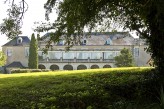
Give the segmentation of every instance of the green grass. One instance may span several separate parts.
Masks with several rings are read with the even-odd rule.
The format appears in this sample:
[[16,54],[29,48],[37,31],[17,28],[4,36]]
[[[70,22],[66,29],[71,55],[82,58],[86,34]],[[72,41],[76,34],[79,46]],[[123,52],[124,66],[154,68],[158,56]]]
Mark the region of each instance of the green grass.
[[[21,108],[28,109],[47,109],[87,109],[85,108],[92,109],[116,109],[126,107],[130,105],[128,104],[133,104],[133,106],[137,104],[141,105],[140,102],[134,103],[137,99],[148,99],[141,95],[147,93],[144,86],[150,78],[150,73],[153,68],[144,68],[132,67],[130,68],[119,68],[101,69],[97,69],[73,71],[68,71],[46,72],[30,73],[8,74],[0,74],[0,109],[10,109],[14,108],[23,109]],[[148,102],[143,102],[143,108],[145,103],[150,103]]]

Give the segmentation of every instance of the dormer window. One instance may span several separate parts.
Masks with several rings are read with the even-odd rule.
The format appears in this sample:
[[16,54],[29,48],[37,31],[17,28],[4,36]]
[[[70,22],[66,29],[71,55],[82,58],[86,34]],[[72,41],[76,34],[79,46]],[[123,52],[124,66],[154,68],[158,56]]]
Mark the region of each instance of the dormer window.
[[112,45],[112,42],[110,38],[108,38],[105,43],[105,45]]
[[61,39],[60,40],[57,45],[64,45],[65,43],[65,41]]
[[17,40],[17,44],[22,44],[22,38],[20,36]]
[[83,41],[83,45],[86,45],[86,42],[88,41],[84,40]]

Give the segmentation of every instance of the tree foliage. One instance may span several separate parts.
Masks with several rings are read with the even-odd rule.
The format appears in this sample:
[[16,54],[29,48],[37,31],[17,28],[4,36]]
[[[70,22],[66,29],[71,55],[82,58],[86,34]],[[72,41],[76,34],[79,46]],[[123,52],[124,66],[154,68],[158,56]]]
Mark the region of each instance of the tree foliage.
[[51,12],[52,7],[56,6],[58,14],[58,18],[52,26],[48,27],[40,28],[43,29],[55,29],[55,35],[52,39],[53,41],[53,38],[58,37],[62,34],[66,34],[66,37],[69,37],[74,34],[79,35],[80,35],[84,32],[84,28],[87,27],[89,31],[91,31],[99,25],[100,25],[104,26],[108,28],[112,20],[113,21],[119,22],[123,28],[137,31],[140,37],[146,39],[148,44],[149,44],[149,48],[147,50],[151,53],[152,57],[155,61],[155,63],[159,72],[160,73],[162,78],[164,77],[163,71],[164,67],[164,42],[163,44],[164,36],[164,4],[164,0],[63,0],[63,2],[59,2],[58,0],[48,0],[46,4],[45,5],[47,12],[47,13]]
[[34,32],[31,37],[30,45],[29,52],[28,66],[30,69],[37,69],[38,67],[38,55],[37,51],[38,47],[37,44],[37,40],[35,38]]
[[[49,19],[48,15],[52,12],[52,8],[57,10],[58,17],[53,24],[41,25],[37,28],[36,27],[36,31],[43,31],[54,30],[54,35],[50,39],[50,43],[53,41],[59,40],[59,39],[61,35],[65,35],[65,36],[67,40],[67,44],[69,45],[74,44],[70,42],[72,40],[76,41],[76,38],[80,37],[83,33],[85,28],[87,27],[90,32],[94,30],[99,25],[107,29],[110,27],[111,22],[118,22],[123,28],[137,31],[141,38],[146,38],[149,45],[148,51],[151,52],[152,58],[154,59],[158,69],[160,73],[164,76],[164,74],[162,74],[164,66],[164,42],[163,44],[164,36],[164,10],[164,0],[47,0],[47,1],[44,6],[46,10],[46,17],[48,21]],[[25,2],[24,0],[20,0],[20,1],[24,1]],[[72,37],[72,36],[76,36],[76,37]]]
[[6,62],[6,58],[5,54],[1,51],[0,52],[0,66],[4,66]]
[[5,3],[8,2],[9,2],[9,3],[11,6],[12,7],[7,10],[8,14],[8,17],[3,19],[3,23],[0,25],[0,29],[1,33],[6,35],[8,38],[12,39],[16,37],[17,36],[22,33],[20,29],[21,29],[23,23],[22,20],[25,12],[27,11],[28,7],[27,2],[26,4],[25,0],[22,0],[18,3],[20,4],[15,4],[15,0],[6,0]]
[[132,54],[129,49],[124,48],[124,49],[121,50],[120,55],[115,57],[115,65],[118,67],[132,67],[133,65],[133,58]]

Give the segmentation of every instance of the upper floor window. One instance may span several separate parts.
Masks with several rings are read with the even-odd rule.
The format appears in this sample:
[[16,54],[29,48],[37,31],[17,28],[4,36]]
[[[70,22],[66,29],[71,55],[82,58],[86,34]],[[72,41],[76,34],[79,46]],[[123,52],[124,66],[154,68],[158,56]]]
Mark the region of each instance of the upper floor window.
[[120,51],[115,51],[115,56],[116,56],[120,55]]
[[75,58],[80,59],[88,59],[90,56],[90,52],[77,52],[77,57]]
[[49,57],[49,59],[60,59],[62,55],[62,53],[60,52],[49,51],[48,53]]
[[100,59],[102,56],[100,52],[92,52],[91,55],[91,59]]
[[114,59],[115,55],[116,55],[114,51],[109,51],[111,52],[104,52],[104,59]]
[[109,38],[108,38],[105,43],[105,45],[111,45],[112,43],[111,39]]
[[139,48],[134,48],[134,56],[137,57],[139,56]]
[[25,47],[25,56],[29,56],[29,47]]
[[6,55],[8,56],[12,56],[12,49],[11,48],[7,48]]
[[87,41],[85,40],[87,39],[83,40],[83,45],[86,45]]
[[74,59],[75,55],[75,53],[71,52],[63,52],[63,59]]
[[60,40],[57,45],[64,45],[65,41],[61,39]]

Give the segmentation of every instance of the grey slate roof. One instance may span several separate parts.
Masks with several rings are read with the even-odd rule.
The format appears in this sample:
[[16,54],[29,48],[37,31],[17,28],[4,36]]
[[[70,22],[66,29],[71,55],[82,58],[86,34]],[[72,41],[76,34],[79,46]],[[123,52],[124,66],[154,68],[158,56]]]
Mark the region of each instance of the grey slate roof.
[[[16,46],[29,45],[30,41],[30,40],[27,36],[18,36],[16,37],[5,44],[2,46]],[[20,44],[17,43],[17,39],[20,37],[22,38],[22,43]]]
[[111,42],[110,43],[109,45],[134,45],[135,43],[135,38],[132,37],[129,33],[130,32],[104,32],[98,33],[95,32],[91,33],[91,34],[89,38],[87,38],[87,44],[85,45],[108,45],[107,42],[107,40]]
[[[91,33],[84,33],[84,36],[83,34],[84,38],[83,36],[81,40],[82,43],[84,39],[86,40],[86,44],[83,45],[90,45],[88,46],[93,45],[136,45],[137,43],[136,39],[128,32],[93,32]],[[42,37],[43,41],[42,43],[46,42],[49,38],[50,40],[50,34],[52,33],[47,33],[43,36]],[[59,37],[62,39],[63,38],[64,40],[64,36]]]
[[22,62],[13,61],[15,62],[13,62],[6,66],[8,68],[24,68],[24,66],[20,63]]

